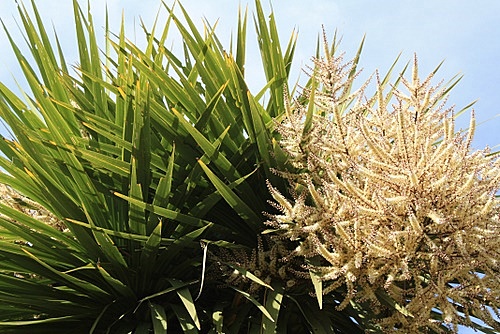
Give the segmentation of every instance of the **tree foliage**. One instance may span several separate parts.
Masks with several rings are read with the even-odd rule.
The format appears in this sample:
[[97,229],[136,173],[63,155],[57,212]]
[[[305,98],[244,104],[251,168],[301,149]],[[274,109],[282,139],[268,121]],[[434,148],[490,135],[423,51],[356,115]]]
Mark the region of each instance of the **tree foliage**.
[[[314,124],[312,114],[316,108],[313,91],[319,90],[315,76],[304,85],[305,93],[292,100],[297,87],[289,77],[296,44],[295,33],[283,45],[280,41],[273,12],[267,15],[258,0],[253,18],[266,81],[259,93],[250,92],[245,79],[247,12],[240,12],[235,38],[226,50],[207,21],[202,34],[179,2],[163,8],[169,14],[164,25],[142,26],[147,43],[143,49],[127,39],[123,27],[114,35],[106,21],[105,40],[111,47],[100,51],[90,9],[85,11],[74,1],[75,32],[78,48],[78,64],[73,71],[65,59],[58,39],[51,40],[33,0],[31,13],[19,4],[20,21],[32,62],[4,26],[30,90],[18,95],[0,82],[0,116],[12,133],[0,141],[2,197],[0,211],[0,333],[66,333],[70,327],[73,333],[247,333],[358,333],[380,330],[372,320],[377,317],[368,303],[351,298],[344,309],[335,308],[353,290],[342,286],[322,296],[323,278],[316,269],[322,259],[292,255],[304,239],[279,237],[265,223],[281,209],[270,204],[273,198],[289,203],[277,193],[288,194],[290,180],[274,172],[296,170],[291,152],[285,144],[286,134],[278,129],[290,118],[289,108],[306,109],[304,135]],[[183,39],[180,53],[168,47],[168,37],[175,29]],[[384,294],[388,311],[404,307],[394,295]],[[355,76],[361,47],[347,75],[349,83]],[[336,50],[326,48],[324,57],[334,57]],[[345,96],[350,95],[351,85],[343,87]]]

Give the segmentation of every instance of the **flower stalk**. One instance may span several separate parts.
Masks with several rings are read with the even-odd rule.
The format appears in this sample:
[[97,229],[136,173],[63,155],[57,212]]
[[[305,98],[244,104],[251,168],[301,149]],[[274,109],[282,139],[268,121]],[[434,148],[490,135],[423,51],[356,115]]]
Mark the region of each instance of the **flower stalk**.
[[295,251],[296,256],[310,258],[319,256],[323,262],[310,268],[322,278],[325,293],[344,287],[346,292],[338,308],[343,309],[353,302],[369,302],[378,314],[375,321],[379,329],[385,332],[406,332],[458,330],[458,324],[471,325],[471,315],[498,329],[498,323],[494,319],[500,305],[500,282],[498,278],[500,251],[499,201],[495,196],[500,186],[500,160],[487,149],[472,151],[471,144],[475,128],[475,115],[471,114],[470,127],[466,133],[455,131],[453,108],[446,108],[446,87],[431,85],[434,73],[422,80],[418,73],[418,63],[415,56],[411,81],[401,77],[402,88],[395,87],[386,94],[377,73],[376,94],[368,99],[364,92],[368,82],[353,94],[349,91],[357,74],[353,74],[353,62],[343,63],[342,57],[330,56],[314,60],[315,68],[311,78],[319,83],[314,95],[314,115],[308,131],[303,130],[309,105],[297,105],[278,126],[282,147],[288,154],[295,170],[276,171],[289,180],[294,189],[301,189],[291,201],[271,187],[271,193],[281,209],[281,214],[272,216],[268,224],[277,228],[276,235],[300,241],[301,245]]

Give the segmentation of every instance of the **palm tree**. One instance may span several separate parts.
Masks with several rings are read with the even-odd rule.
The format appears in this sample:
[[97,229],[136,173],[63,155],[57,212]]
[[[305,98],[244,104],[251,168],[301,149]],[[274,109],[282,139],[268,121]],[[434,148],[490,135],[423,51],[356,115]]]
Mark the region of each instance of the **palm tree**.
[[[302,241],[279,236],[267,223],[282,209],[271,202],[278,192],[289,194],[289,180],[277,171],[297,171],[276,125],[285,120],[288,111],[314,105],[316,81],[313,77],[303,87],[304,93],[292,101],[298,87],[289,76],[296,44],[295,33],[282,48],[272,12],[267,20],[259,0],[253,17],[267,83],[255,94],[249,90],[245,80],[247,13],[240,11],[236,36],[227,53],[208,21],[202,35],[181,5],[164,6],[169,15],[164,27],[143,28],[148,45],[141,49],[127,39],[123,28],[113,35],[106,22],[105,41],[112,47],[99,51],[90,9],[84,12],[74,0],[74,20],[80,61],[74,72],[67,63],[57,39],[52,44],[33,1],[32,15],[21,4],[19,14],[33,62],[29,61],[5,29],[31,91],[18,96],[0,83],[0,115],[13,135],[0,141],[2,197],[0,205],[0,333],[11,333],[78,333],[247,333],[359,333],[379,330],[369,303],[353,300],[347,307],[337,311],[338,302],[346,294],[343,286],[322,297],[322,279],[314,269],[318,257],[290,256]],[[168,34],[175,28],[182,35],[183,47],[180,55],[166,47]],[[348,78],[355,78],[361,47],[355,57]],[[401,309],[389,295],[385,297],[390,308]],[[325,57],[334,56],[337,44],[325,51]]]

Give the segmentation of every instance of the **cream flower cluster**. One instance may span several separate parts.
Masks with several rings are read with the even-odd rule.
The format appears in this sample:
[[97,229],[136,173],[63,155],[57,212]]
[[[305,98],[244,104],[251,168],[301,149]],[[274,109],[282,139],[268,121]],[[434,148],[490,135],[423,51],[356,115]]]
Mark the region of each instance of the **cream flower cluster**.
[[[34,201],[24,196],[5,184],[0,184],[0,203],[19,211],[36,219],[61,231],[67,231],[65,224],[52,213]],[[12,219],[0,213],[0,217],[8,220]]]
[[499,201],[495,196],[500,186],[500,160],[487,150],[472,151],[471,146],[475,125],[473,113],[468,132],[454,130],[454,108],[446,109],[444,100],[449,90],[431,85],[433,73],[424,80],[419,79],[416,57],[411,80],[400,77],[401,88],[389,87],[376,76],[376,94],[371,98],[365,98],[366,85],[352,94],[351,89],[355,76],[353,61],[344,65],[342,58],[332,56],[316,60],[312,76],[319,84],[315,92],[305,92],[310,98],[309,106],[297,102],[291,106],[286,118],[278,124],[282,146],[289,156],[295,171],[277,171],[290,180],[293,187],[293,201],[270,186],[270,190],[282,214],[272,216],[270,223],[280,236],[300,242],[295,254],[304,258],[320,257],[322,264],[310,268],[322,277],[325,294],[343,287],[346,291],[345,298],[339,306],[340,310],[353,302],[367,302],[379,313],[376,326],[386,332],[457,331],[457,324],[471,325],[472,315],[498,330],[498,323],[494,318],[500,305],[500,236]]

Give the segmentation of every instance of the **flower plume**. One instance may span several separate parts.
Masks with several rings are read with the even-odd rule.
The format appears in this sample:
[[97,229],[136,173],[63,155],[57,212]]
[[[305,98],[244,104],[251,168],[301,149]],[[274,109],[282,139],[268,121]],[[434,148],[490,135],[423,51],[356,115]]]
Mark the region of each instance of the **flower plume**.
[[353,62],[344,64],[341,57],[328,56],[314,61],[313,79],[319,83],[315,92],[304,92],[312,97],[307,106],[296,102],[285,120],[278,124],[282,147],[288,153],[294,171],[279,171],[294,187],[294,199],[288,199],[271,187],[271,192],[282,214],[272,216],[269,222],[281,236],[300,241],[300,246],[295,250],[296,256],[321,258],[323,262],[310,268],[322,276],[325,294],[344,286],[346,292],[340,310],[353,302],[369,302],[379,313],[375,324],[382,330],[407,332],[457,330],[459,324],[472,326],[471,315],[498,329],[498,323],[494,318],[500,305],[500,283],[499,274],[500,242],[499,201],[495,196],[500,186],[500,161],[487,149],[475,151],[470,149],[475,127],[475,116],[472,112],[469,131],[455,131],[454,110],[446,106],[447,87],[431,85],[434,73],[422,80],[419,76],[416,56],[410,81],[401,76],[401,88],[394,86],[388,91],[376,73],[376,93],[369,99],[364,94],[367,83],[354,93],[350,90],[356,74]]

